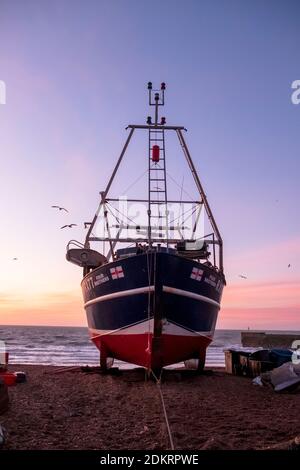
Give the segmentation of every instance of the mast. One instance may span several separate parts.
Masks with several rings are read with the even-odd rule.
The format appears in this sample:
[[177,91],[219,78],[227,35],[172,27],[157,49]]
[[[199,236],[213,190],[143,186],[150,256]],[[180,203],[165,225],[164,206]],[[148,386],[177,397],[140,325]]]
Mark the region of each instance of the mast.
[[[147,124],[149,125],[148,138],[148,226],[148,242],[150,247],[152,244],[152,234],[151,232],[153,224],[159,232],[159,236],[166,239],[166,244],[168,248],[168,207],[167,190],[166,167],[165,136],[164,126],[166,122],[165,116],[161,118],[160,125],[158,122],[159,117],[158,112],[160,106],[164,106],[164,100],[165,82],[161,83],[161,90],[152,90],[152,82],[148,82],[149,98],[149,105],[155,107],[154,127],[152,121],[151,115],[147,117]],[[162,236],[164,231],[166,236]]]

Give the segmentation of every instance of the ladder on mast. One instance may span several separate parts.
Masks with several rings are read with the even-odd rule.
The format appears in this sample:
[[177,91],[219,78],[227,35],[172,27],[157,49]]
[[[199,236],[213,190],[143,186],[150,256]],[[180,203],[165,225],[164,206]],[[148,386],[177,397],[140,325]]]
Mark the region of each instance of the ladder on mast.
[[[148,169],[148,239],[150,247],[152,243],[152,231],[155,230],[155,234],[153,238],[161,238],[164,243],[168,246],[169,231],[168,224],[167,186],[166,169],[165,134],[164,127],[158,125],[158,107],[164,105],[164,93],[165,85],[163,82],[160,92],[154,92],[154,102],[152,96],[152,83],[148,82],[149,96],[149,106],[155,106],[155,122],[153,127],[149,128],[148,151],[148,160],[149,164]],[[161,124],[165,124],[165,118],[161,118]],[[151,118],[149,115],[147,123],[151,124]],[[157,154],[157,159],[153,158],[155,151]]]
[[[151,238],[151,233],[153,229],[158,233],[158,238],[166,239],[167,246],[168,244],[168,218],[167,195],[166,167],[165,152],[165,139],[164,130],[149,129],[149,169],[148,173],[149,177],[148,190],[148,207],[150,240]],[[154,163],[152,158],[154,145],[159,146],[159,161]]]

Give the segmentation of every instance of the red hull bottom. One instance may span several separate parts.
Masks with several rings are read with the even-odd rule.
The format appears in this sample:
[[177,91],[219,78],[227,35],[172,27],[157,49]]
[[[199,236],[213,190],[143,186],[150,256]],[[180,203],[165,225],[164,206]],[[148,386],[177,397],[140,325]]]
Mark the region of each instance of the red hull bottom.
[[100,364],[105,365],[107,357],[112,357],[120,360],[138,365],[153,370],[160,369],[165,366],[187,360],[193,358],[200,359],[199,363],[204,365],[207,345],[208,346],[212,340],[209,336],[195,335],[175,335],[167,334],[155,339],[152,333],[132,334],[115,334],[92,335],[92,340],[100,351],[102,359]]

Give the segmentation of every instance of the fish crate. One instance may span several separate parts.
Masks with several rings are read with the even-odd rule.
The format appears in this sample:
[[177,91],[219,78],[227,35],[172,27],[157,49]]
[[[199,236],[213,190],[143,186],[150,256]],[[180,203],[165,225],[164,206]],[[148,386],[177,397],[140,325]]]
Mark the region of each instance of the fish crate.
[[225,353],[225,369],[228,374],[246,376],[249,374],[249,357],[252,353],[248,351],[226,350]]
[[260,350],[254,352],[250,350],[225,350],[225,369],[228,374],[251,377],[255,377],[260,375],[261,373],[269,371],[273,369],[277,365],[272,361],[270,359],[269,350]]

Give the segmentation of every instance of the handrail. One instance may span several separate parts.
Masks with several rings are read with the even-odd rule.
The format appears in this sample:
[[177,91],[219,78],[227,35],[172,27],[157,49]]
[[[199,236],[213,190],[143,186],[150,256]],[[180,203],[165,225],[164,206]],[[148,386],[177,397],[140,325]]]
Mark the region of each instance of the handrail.
[[83,244],[80,242],[76,240],[70,240],[67,245],[67,250],[71,249],[70,248],[70,245],[73,245],[79,248],[85,248],[84,244]]

